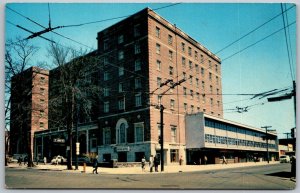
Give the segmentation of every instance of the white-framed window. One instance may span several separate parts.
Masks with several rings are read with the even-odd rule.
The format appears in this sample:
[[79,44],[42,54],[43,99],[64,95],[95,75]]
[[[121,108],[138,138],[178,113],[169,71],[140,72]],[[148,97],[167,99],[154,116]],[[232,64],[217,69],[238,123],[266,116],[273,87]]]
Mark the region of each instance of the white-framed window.
[[109,72],[105,71],[104,74],[104,81],[110,80],[109,79]]
[[142,106],[141,93],[139,93],[135,95],[135,106],[137,107]]
[[122,50],[121,49],[118,53],[118,60],[123,60],[124,58],[124,51]]
[[141,78],[135,78],[135,88],[137,89],[142,87],[141,80]]
[[118,109],[120,110],[124,110],[125,109],[124,106],[125,108],[124,99],[120,99],[118,102]]
[[106,127],[108,128],[103,128],[103,144],[107,144],[105,145],[110,144],[111,144],[111,132],[110,128]]
[[171,126],[171,142],[176,143],[177,141],[177,128],[175,126]]
[[170,109],[174,109],[175,105],[175,101],[176,100],[172,99],[170,101]]
[[161,83],[161,80],[163,80],[159,77],[157,77],[157,87],[160,87]]
[[136,60],[135,61],[135,71],[137,71],[141,70],[141,61],[142,60],[138,59]]
[[109,102],[104,102],[104,113],[108,113],[109,111]]
[[105,97],[109,96],[109,88],[105,87],[104,89],[103,87],[103,96]]
[[144,123],[134,123],[135,140],[135,142],[143,142],[144,140]]
[[173,36],[169,34],[168,37],[168,44],[171,45],[172,45],[173,41]]
[[120,93],[124,91],[124,83],[119,83],[119,84],[118,88],[119,92]]
[[135,54],[139,54],[141,51],[140,45],[141,44],[137,43],[135,45]]
[[160,54],[161,48],[160,44],[157,43],[156,46],[156,53],[159,54]]
[[120,44],[124,42],[124,35],[122,34],[118,36],[118,44]]
[[140,28],[140,24],[136,24],[134,27],[134,36],[137,37],[141,35]]
[[192,56],[192,48],[190,47],[188,47],[188,55],[191,56]]
[[124,66],[121,66],[117,69],[119,69],[119,74],[118,72],[119,76],[123,76],[124,74]]
[[156,26],[156,32],[155,30],[156,37],[160,38],[160,28]]
[[173,51],[169,50],[169,60],[173,60]]
[[161,61],[159,60],[156,61],[157,66],[157,70],[159,70],[160,72],[161,68]]

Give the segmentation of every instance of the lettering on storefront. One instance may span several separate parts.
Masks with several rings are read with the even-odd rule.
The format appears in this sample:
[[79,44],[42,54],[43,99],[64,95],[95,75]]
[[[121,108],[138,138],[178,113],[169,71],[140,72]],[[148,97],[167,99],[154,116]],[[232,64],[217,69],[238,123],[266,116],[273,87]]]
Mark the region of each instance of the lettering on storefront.
[[130,147],[128,146],[118,146],[116,149],[117,152],[126,152],[130,151]]
[[65,143],[65,139],[55,138],[54,137],[53,142],[58,143]]

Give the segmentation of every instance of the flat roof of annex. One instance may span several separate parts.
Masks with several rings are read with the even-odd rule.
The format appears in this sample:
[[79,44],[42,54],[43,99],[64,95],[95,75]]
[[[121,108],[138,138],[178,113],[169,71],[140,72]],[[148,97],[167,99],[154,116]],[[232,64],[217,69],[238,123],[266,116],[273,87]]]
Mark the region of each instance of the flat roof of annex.
[[204,46],[198,42],[179,28],[175,25],[177,24],[172,24],[164,18],[159,15],[154,11],[150,8],[148,7],[144,9],[134,14],[133,14],[126,18],[101,31],[99,33],[98,31],[98,36],[109,31],[127,20],[134,18],[136,18],[142,15],[147,15],[153,19],[157,22],[164,26],[168,29],[182,38],[191,44],[196,47],[200,50],[204,52],[219,63],[221,64],[221,59]]

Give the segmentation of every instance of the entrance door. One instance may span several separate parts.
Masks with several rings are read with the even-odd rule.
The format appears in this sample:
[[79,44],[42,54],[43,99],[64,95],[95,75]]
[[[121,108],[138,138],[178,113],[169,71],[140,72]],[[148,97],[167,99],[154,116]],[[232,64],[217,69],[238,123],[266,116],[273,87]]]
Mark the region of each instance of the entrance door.
[[118,155],[118,162],[127,162],[127,152],[119,152]]

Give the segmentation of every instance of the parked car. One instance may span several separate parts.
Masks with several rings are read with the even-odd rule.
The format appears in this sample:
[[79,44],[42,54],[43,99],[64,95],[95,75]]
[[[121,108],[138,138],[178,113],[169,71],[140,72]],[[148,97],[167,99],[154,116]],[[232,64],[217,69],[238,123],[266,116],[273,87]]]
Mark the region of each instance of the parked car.
[[282,155],[281,157],[280,155],[279,161],[280,159],[280,163],[289,163],[290,161],[290,156],[286,155]]
[[67,162],[67,159],[62,156],[58,155],[59,156],[54,156],[52,160],[51,159],[51,164],[56,164],[56,160],[58,164],[61,164]]

